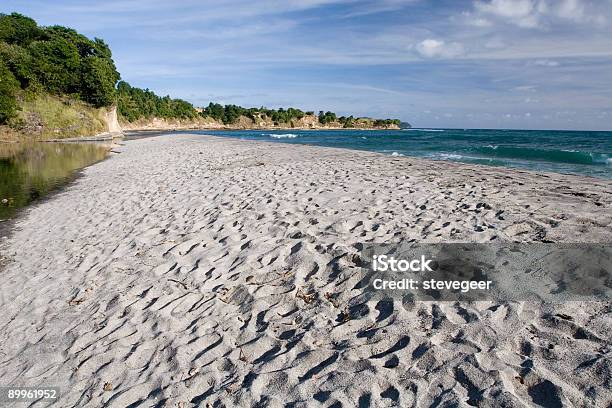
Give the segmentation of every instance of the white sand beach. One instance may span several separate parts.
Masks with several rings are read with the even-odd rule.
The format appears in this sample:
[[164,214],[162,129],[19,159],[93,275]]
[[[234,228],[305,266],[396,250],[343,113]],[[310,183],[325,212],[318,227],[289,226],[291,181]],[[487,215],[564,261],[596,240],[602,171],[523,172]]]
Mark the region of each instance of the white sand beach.
[[382,407],[387,406],[608,406],[610,400],[612,318],[610,302],[567,302],[549,306],[531,302],[363,302],[350,277],[361,266],[356,243],[413,240],[421,242],[488,242],[493,241],[612,242],[612,181],[573,176],[386,156],[376,153],[192,135],[167,135],[124,142],[109,159],[84,169],[82,176],[60,193],[26,211],[0,245],[3,260],[0,269],[0,376],[3,385],[58,386],[62,392],[57,406],[125,407],[266,406]]

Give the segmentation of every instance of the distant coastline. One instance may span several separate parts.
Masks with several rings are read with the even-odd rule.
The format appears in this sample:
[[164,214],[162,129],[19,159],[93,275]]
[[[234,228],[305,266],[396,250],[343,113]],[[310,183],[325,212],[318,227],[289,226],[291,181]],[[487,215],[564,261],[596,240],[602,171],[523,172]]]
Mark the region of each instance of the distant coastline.
[[[268,118],[263,118],[259,121],[255,121],[245,116],[241,116],[233,123],[223,123],[223,121],[210,118],[198,118],[189,120],[154,118],[132,122],[119,121],[119,125],[123,131],[157,131],[180,130],[399,130],[400,126],[396,123],[390,123],[376,124],[376,120],[368,118],[358,118],[354,120],[352,126],[348,126],[337,120],[325,124],[321,124],[316,115],[307,115],[302,118],[294,120],[288,123],[275,123]],[[403,123],[409,127],[409,124]]]

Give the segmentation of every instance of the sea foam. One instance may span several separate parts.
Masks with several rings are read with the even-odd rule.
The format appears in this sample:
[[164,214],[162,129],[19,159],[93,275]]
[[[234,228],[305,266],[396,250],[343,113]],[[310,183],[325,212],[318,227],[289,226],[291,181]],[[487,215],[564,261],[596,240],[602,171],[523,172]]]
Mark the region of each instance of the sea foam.
[[278,139],[285,138],[295,138],[299,136],[295,134],[287,133],[289,134],[268,134],[269,137]]
[[423,128],[425,129],[415,128],[410,128],[406,129],[400,129],[403,131],[409,131],[428,132],[443,132],[446,130],[442,129],[431,129]]

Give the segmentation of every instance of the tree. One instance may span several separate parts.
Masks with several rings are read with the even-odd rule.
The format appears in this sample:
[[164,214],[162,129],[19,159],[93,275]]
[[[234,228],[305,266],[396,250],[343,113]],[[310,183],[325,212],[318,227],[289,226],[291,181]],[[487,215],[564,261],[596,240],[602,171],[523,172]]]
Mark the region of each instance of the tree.
[[226,124],[232,124],[237,122],[239,118],[244,112],[244,108],[234,105],[226,105],[224,109],[224,113],[223,122]]
[[45,41],[34,41],[27,47],[32,56],[33,66],[33,70],[37,78],[43,87],[48,91],[55,94],[76,94],[79,86],[80,59],[77,47],[64,38],[58,37],[54,37]]
[[38,27],[35,21],[19,14],[14,13],[10,15],[0,14],[0,56],[19,83],[22,89],[33,88],[58,95],[74,95],[95,106],[107,106],[115,103],[115,85],[119,78],[109,47],[100,39],[91,40],[72,29],[60,26]]
[[113,62],[111,52],[108,46],[100,39],[97,38],[92,42],[88,40],[77,42],[82,61],[80,66],[81,86],[80,93],[83,99],[97,107],[108,106],[115,102],[116,95],[115,86],[120,77]]
[[[130,86],[126,81],[120,81],[116,87],[118,114],[124,119],[130,122],[143,118],[157,117],[166,118],[192,119],[197,116],[197,112],[191,103],[180,99],[173,99],[168,96],[160,97],[148,89],[145,90]],[[220,106],[223,113],[223,108]]]
[[33,70],[33,62],[30,53],[24,48],[16,44],[11,44],[0,42],[0,60],[2,60],[20,83],[20,88],[25,89],[37,83],[36,75]]
[[352,115],[345,119],[343,127],[346,128],[350,128],[354,126],[354,118]]
[[83,99],[88,102],[97,107],[108,106],[114,103],[116,99],[115,85],[119,77],[113,65],[106,59],[94,56],[90,56],[81,65],[81,88],[80,93]]
[[319,114],[319,122],[324,125],[328,124],[332,122],[336,121],[336,114],[332,112],[328,111],[324,113],[322,112],[324,111],[320,111]]
[[34,20],[18,13],[13,13],[9,15],[0,13],[0,41],[10,44],[16,44],[24,46],[28,45],[32,41],[37,39],[42,35],[42,31]]
[[203,110],[203,115],[205,116],[209,116],[215,119],[215,120],[219,120],[222,121],[224,117],[224,113],[225,113],[223,106],[217,103],[214,103],[210,102],[208,106],[208,107]]
[[18,107],[15,95],[19,88],[19,83],[3,61],[0,59],[0,124],[6,124],[9,120],[15,116],[18,109]]

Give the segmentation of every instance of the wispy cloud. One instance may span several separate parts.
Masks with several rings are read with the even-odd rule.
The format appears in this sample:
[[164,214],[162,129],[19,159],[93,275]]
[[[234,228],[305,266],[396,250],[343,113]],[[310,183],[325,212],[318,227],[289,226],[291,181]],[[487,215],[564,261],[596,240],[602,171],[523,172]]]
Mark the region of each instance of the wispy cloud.
[[554,24],[557,19],[565,20],[577,23],[595,23],[603,26],[607,21],[606,16],[599,13],[600,9],[583,0],[476,0],[474,4],[476,20],[485,21],[489,18],[514,24],[520,27],[531,28],[547,28]]
[[459,56],[463,54],[464,50],[462,45],[456,42],[448,43],[442,40],[432,39],[428,38],[419,43],[416,48],[420,55],[429,58],[441,57],[442,58],[450,58]]

